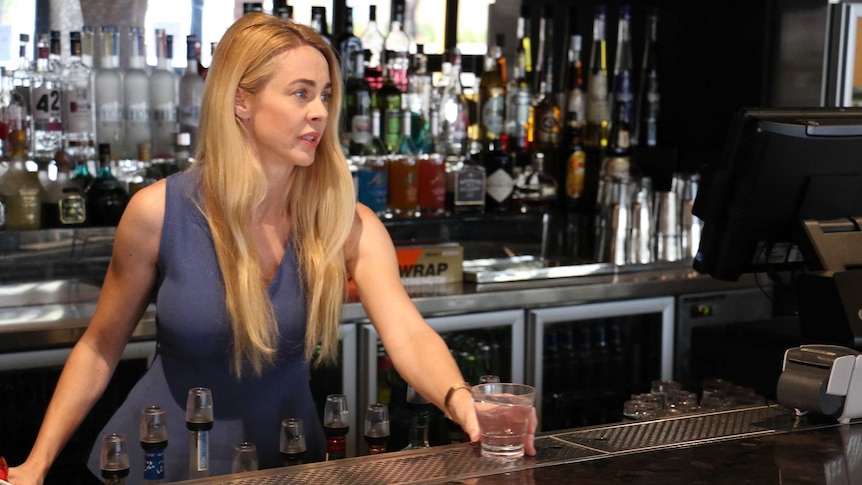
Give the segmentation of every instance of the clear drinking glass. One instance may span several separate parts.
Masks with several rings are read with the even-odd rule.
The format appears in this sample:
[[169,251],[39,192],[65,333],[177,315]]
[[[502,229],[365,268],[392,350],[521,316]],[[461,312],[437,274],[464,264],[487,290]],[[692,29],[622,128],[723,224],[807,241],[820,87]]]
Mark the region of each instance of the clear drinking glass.
[[282,421],[281,425],[280,442],[280,451],[284,465],[289,466],[301,464],[307,448],[305,431],[302,419],[292,417]]
[[369,454],[380,454],[387,452],[387,445],[390,434],[390,422],[388,406],[382,402],[368,405],[365,415],[364,435],[368,448]]
[[495,458],[508,460],[520,458],[524,455],[524,444],[535,395],[535,388],[527,385],[511,383],[487,383],[477,385],[472,388],[474,403],[481,431],[481,453],[483,457]]
[[127,443],[125,435],[118,433],[112,433],[104,436],[100,456],[100,465],[102,477],[106,479],[106,483],[114,483],[121,480],[129,474],[129,459]]

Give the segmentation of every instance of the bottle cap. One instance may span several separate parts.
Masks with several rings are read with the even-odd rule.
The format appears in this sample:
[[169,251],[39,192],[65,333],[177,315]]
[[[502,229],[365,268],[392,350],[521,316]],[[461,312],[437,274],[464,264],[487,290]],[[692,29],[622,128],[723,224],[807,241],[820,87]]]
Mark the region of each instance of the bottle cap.
[[176,134],[176,144],[182,146],[190,146],[191,142],[190,133],[186,132],[181,132]]

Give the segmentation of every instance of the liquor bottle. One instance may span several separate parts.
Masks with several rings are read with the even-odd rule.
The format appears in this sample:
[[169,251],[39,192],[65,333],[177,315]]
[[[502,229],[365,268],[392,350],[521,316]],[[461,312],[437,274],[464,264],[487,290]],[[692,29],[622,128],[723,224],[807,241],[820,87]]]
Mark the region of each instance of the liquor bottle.
[[514,189],[513,164],[511,156],[503,149],[501,140],[497,139],[491,142],[490,149],[482,153],[481,158],[486,173],[485,192],[485,212],[509,212],[512,207],[512,198]]
[[529,3],[526,1],[522,1],[519,11],[519,15],[516,26],[516,35],[518,39],[518,44],[516,48],[516,56],[519,60],[523,56],[523,75],[526,79],[528,86],[531,86],[530,82],[532,78],[532,50],[530,30],[531,21]]
[[[101,64],[95,74],[94,95],[96,108],[97,140],[99,145],[106,144],[119,152],[124,148],[124,93],[122,76],[119,68],[118,29],[114,26],[104,26],[100,28],[101,54]],[[111,157],[116,158],[116,154]]]
[[12,76],[3,66],[0,66],[0,141],[2,141],[2,155],[4,159],[10,157],[12,150],[12,144],[9,135],[16,130],[26,134],[28,130],[27,121],[27,109],[28,101],[23,99],[19,91],[15,89]]
[[70,157],[95,158],[95,113],[93,107],[94,99],[92,70],[83,63],[82,54],[82,32],[74,31],[69,33],[70,43],[70,52],[69,65],[64,71],[63,99],[64,111],[63,118],[65,125],[64,129],[67,149]]
[[336,43],[341,60],[342,78],[346,80],[356,72],[357,54],[362,52],[363,46],[359,38],[354,33],[353,24],[354,20],[352,7],[347,7],[342,33],[338,38]]
[[287,4],[287,0],[274,0],[273,5],[273,15],[283,20],[293,21],[293,6]]
[[5,197],[6,229],[11,230],[18,230],[39,229],[41,225],[41,203],[43,195],[43,188],[35,174],[28,171],[25,165],[28,158],[26,134],[20,130],[13,130],[8,137],[12,147],[9,162],[9,168],[0,178],[0,193]]
[[408,386],[406,401],[410,408],[411,415],[409,433],[409,443],[403,450],[408,450],[430,448],[429,439],[430,405],[429,401],[416,391],[412,386]]
[[360,155],[365,145],[371,141],[371,123],[372,93],[370,87],[363,77],[364,68],[363,63],[364,53],[360,50],[354,52],[353,70],[346,79],[346,84],[344,100],[344,129],[347,139],[348,151],[350,155]]
[[445,214],[446,190],[446,167],[444,153],[440,150],[438,145],[440,125],[440,119],[439,112],[436,108],[432,108],[430,114],[430,127],[419,148],[418,169],[418,193],[420,212],[423,217],[436,216],[441,216]]
[[192,147],[196,145],[205,80],[198,73],[198,64],[195,49],[196,37],[189,35],[187,39],[187,66],[180,80],[180,88],[178,98],[178,120],[180,132],[186,132],[190,134]]
[[210,474],[210,432],[213,426],[213,402],[211,390],[207,388],[199,387],[190,389],[188,393],[186,407],[186,427],[189,431],[189,478],[207,478]]
[[57,170],[56,179],[45,185],[42,201],[42,210],[41,219],[43,227],[54,228],[59,228],[83,226],[86,222],[86,202],[84,190],[79,184],[71,179],[71,163],[65,151],[58,150],[54,158]]
[[403,29],[404,15],[404,4],[401,2],[394,2],[394,10],[390,24],[390,29],[384,40],[385,62],[388,75],[393,81],[396,87],[403,93],[407,92],[408,83],[409,55],[410,39]]
[[41,35],[37,44],[38,54],[35,70],[30,75],[31,112],[33,136],[31,150],[34,159],[39,163],[46,164],[50,162],[57,150],[62,148],[63,128],[61,93],[62,84],[58,74],[51,71],[48,36]]
[[140,420],[140,445],[144,451],[145,460],[143,474],[143,485],[154,485],[164,483],[165,476],[164,459],[164,451],[168,445],[168,434],[165,410],[158,406],[149,406],[142,409]]
[[358,180],[358,200],[376,213],[379,217],[384,217],[387,209],[388,191],[388,151],[380,136],[381,115],[379,109],[373,108],[371,114],[371,140],[363,146],[361,156],[363,160],[357,174]]
[[658,118],[660,107],[660,98],[657,56],[657,46],[658,12],[657,8],[653,8],[649,14],[642,66],[636,106],[636,119],[633,129],[632,146],[655,147],[658,143]]
[[402,120],[401,125],[402,133],[398,143],[398,148],[389,160],[389,193],[388,210],[395,218],[410,218],[419,216],[418,179],[417,149],[413,140],[411,126],[411,112],[405,108],[402,112]]
[[128,37],[129,42],[128,65],[123,74],[124,86],[125,116],[124,156],[128,159],[134,160],[137,154],[138,143],[151,143],[152,134],[150,120],[150,77],[146,69],[143,29],[136,27],[130,27]]
[[545,61],[548,56],[553,50],[551,39],[548,38],[548,34],[553,25],[552,10],[550,6],[544,6],[542,10],[538,26],[538,34],[537,51],[533,68],[533,92],[538,94],[542,93],[541,83],[545,81]]
[[174,134],[178,131],[177,121],[177,109],[178,105],[177,90],[177,77],[172,68],[168,63],[168,48],[167,35],[165,29],[155,29],[155,35],[157,64],[150,77],[149,89],[151,114],[150,118],[151,122],[152,153],[158,158],[167,158],[172,151]]
[[191,141],[190,134],[186,132],[181,132],[176,134],[175,139],[173,159],[173,166],[174,170],[170,170],[168,175],[176,171],[180,171],[190,167],[194,161],[192,153]]
[[111,169],[111,149],[108,144],[100,143],[98,148],[100,167],[98,173],[87,191],[87,213],[92,226],[114,226],[118,224],[129,199],[127,190],[123,183],[114,176]]
[[100,458],[100,473],[106,485],[125,485],[125,479],[129,474],[129,460],[127,444],[125,435],[118,433],[112,433],[104,436]]
[[430,113],[432,101],[432,77],[427,67],[428,57],[424,53],[424,44],[416,44],[416,53],[411,56],[411,61],[408,73],[407,106],[413,115],[412,120],[414,132],[418,144],[422,135],[429,132]]
[[564,163],[565,179],[565,186],[564,197],[568,206],[576,206],[583,194],[586,158],[582,139],[585,122],[585,102],[583,84],[583,71],[581,57],[582,36],[578,35],[571,36],[568,56],[567,95],[566,112],[559,160]]
[[517,161],[525,156],[529,148],[528,133],[530,111],[532,103],[532,93],[529,81],[526,74],[527,56],[519,43],[512,75],[508,80],[506,88],[505,132],[507,136],[507,149]]
[[609,177],[625,180],[630,180],[632,173],[630,145],[630,134],[631,126],[627,110],[625,105],[621,103],[617,105],[616,112],[611,125],[611,130],[609,138],[609,146],[606,155],[603,159],[600,174],[601,179]]
[[95,48],[95,34],[92,26],[88,25],[84,25],[81,29],[81,38],[82,54],[81,52],[82,63],[92,71],[96,69],[94,54]]
[[531,169],[525,178],[524,184],[518,188],[518,199],[521,205],[520,212],[546,212],[554,207],[557,201],[557,186],[556,179],[548,174],[544,166],[545,156],[544,152],[534,152],[532,158],[532,164]]
[[606,7],[598,4],[595,8],[593,26],[593,35],[589,71],[589,80],[587,84],[586,117],[586,124],[584,134],[584,145],[588,148],[602,149],[607,147],[608,141],[608,133],[610,121],[610,113],[608,95],[608,81],[606,29]]
[[388,74],[388,69],[384,69],[384,77],[383,86],[376,92],[376,99],[377,107],[380,108],[382,117],[382,138],[387,147],[388,153],[394,153],[398,148],[398,144],[403,130],[401,124],[403,117],[401,113],[404,95],[395,84],[393,80]]
[[95,178],[90,172],[88,168],[88,158],[81,156],[76,156],[69,152],[70,159],[74,161],[75,167],[73,172],[71,175],[71,180],[80,186],[82,190],[85,194]]
[[503,34],[498,34],[494,45],[490,47],[484,61],[484,69],[479,82],[478,112],[479,118],[479,139],[483,146],[487,147],[489,143],[499,139],[503,131],[505,115],[506,85],[499,61],[502,57]]
[[441,131],[442,145],[447,155],[461,155],[467,152],[467,134],[469,123],[469,115],[467,101],[463,94],[460,77],[461,63],[459,54],[456,52],[451,54],[451,62],[443,62],[441,80],[442,90],[440,103],[441,107]]
[[376,19],[376,5],[369,5],[369,20],[365,30],[360,39],[365,52],[364,61],[365,61],[364,72],[365,81],[370,85],[373,90],[381,89],[383,81],[382,77],[383,55],[385,38],[379,29]]
[[49,34],[49,70],[53,72],[59,76],[67,67],[62,60],[62,51],[61,32],[56,30],[51,30]]
[[[530,118],[528,136],[530,143],[530,148],[534,151],[542,151],[547,158],[555,157],[560,140],[560,120],[562,113],[554,95],[554,58],[549,56],[545,63],[545,69],[543,73],[545,78],[542,82],[542,90],[539,98],[530,108]],[[555,173],[550,165],[548,169]]]
[[333,40],[328,28],[328,24],[326,18],[326,7],[320,6],[311,6],[311,20],[309,25],[316,31],[331,45],[333,44]]
[[633,121],[634,105],[632,70],[632,53],[630,27],[631,14],[629,5],[621,5],[618,24],[617,45],[613,75],[613,87],[611,107],[612,115],[620,114],[629,122]]
[[243,8],[243,15],[254,12],[263,12],[264,10],[263,2],[243,2],[242,6]]

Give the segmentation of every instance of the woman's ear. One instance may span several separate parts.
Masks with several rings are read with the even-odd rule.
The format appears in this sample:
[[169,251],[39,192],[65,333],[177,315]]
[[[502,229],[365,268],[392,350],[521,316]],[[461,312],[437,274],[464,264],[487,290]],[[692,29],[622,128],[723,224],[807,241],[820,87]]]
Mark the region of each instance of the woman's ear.
[[238,88],[235,95],[235,116],[241,121],[245,121],[249,119],[250,115],[248,107],[246,103],[246,93],[242,90]]

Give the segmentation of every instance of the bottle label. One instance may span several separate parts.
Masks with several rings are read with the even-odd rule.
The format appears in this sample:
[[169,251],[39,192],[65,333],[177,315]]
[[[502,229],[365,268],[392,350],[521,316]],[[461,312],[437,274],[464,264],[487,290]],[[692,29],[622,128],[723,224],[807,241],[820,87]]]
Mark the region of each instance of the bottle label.
[[98,106],[98,113],[99,121],[103,123],[119,123],[123,118],[123,114],[119,102],[112,102],[108,103],[105,103]]
[[489,136],[494,137],[498,137],[502,132],[504,124],[504,97],[498,94],[491,97],[485,102],[482,108],[482,121],[483,127]]
[[65,103],[67,131],[71,133],[93,133],[92,108],[89,87],[75,87],[65,92]]
[[455,172],[454,189],[454,206],[479,206],[484,205],[485,193],[485,175],[484,170],[477,168],[466,166],[460,171]]
[[177,119],[177,112],[176,105],[172,103],[164,103],[157,106],[153,107],[153,120],[157,122],[175,122]]
[[385,211],[388,197],[388,173],[384,170],[376,170],[368,168],[361,168],[358,172],[358,200],[376,213],[381,213]]
[[126,120],[135,123],[147,123],[150,119],[150,112],[149,107],[146,102],[132,104],[126,108]]
[[62,116],[62,110],[60,90],[42,87],[40,88],[33,88],[32,92],[33,98],[33,102],[32,117],[35,122],[46,122],[56,120],[60,120]]
[[576,88],[568,91],[567,102],[567,121],[573,121],[579,123],[579,124],[585,121],[585,102],[583,90]]
[[559,121],[552,110],[548,110],[539,120],[537,134],[535,141],[541,143],[546,143],[555,145],[558,143],[559,125]]
[[59,215],[60,223],[65,225],[80,224],[86,222],[86,206],[84,198],[80,194],[75,193],[66,195],[59,200]]
[[607,76],[603,73],[598,73],[591,76],[590,81],[587,100],[587,121],[598,124],[609,119],[608,92],[608,81]]
[[164,479],[164,450],[156,450],[154,451],[146,451],[145,456],[144,471],[143,476],[144,480],[160,480]]
[[514,181],[511,175],[503,169],[498,169],[488,176],[486,182],[486,192],[494,201],[501,202],[511,197],[514,189]]
[[195,457],[195,466],[197,471],[204,471],[209,469],[209,430],[196,431],[197,449],[197,453]]
[[401,133],[401,116],[399,110],[391,109],[387,109],[384,114],[385,122],[383,140],[389,150],[392,151],[397,147]]
[[571,199],[575,199],[582,196],[584,189],[584,182],[586,158],[586,151],[577,149],[569,155],[567,162],[566,195]]
[[357,114],[352,117],[351,122],[351,139],[353,143],[364,145],[370,143],[372,138],[371,131],[371,117],[368,115]]
[[179,122],[186,126],[195,127],[199,126],[200,105],[181,105],[179,108]]

